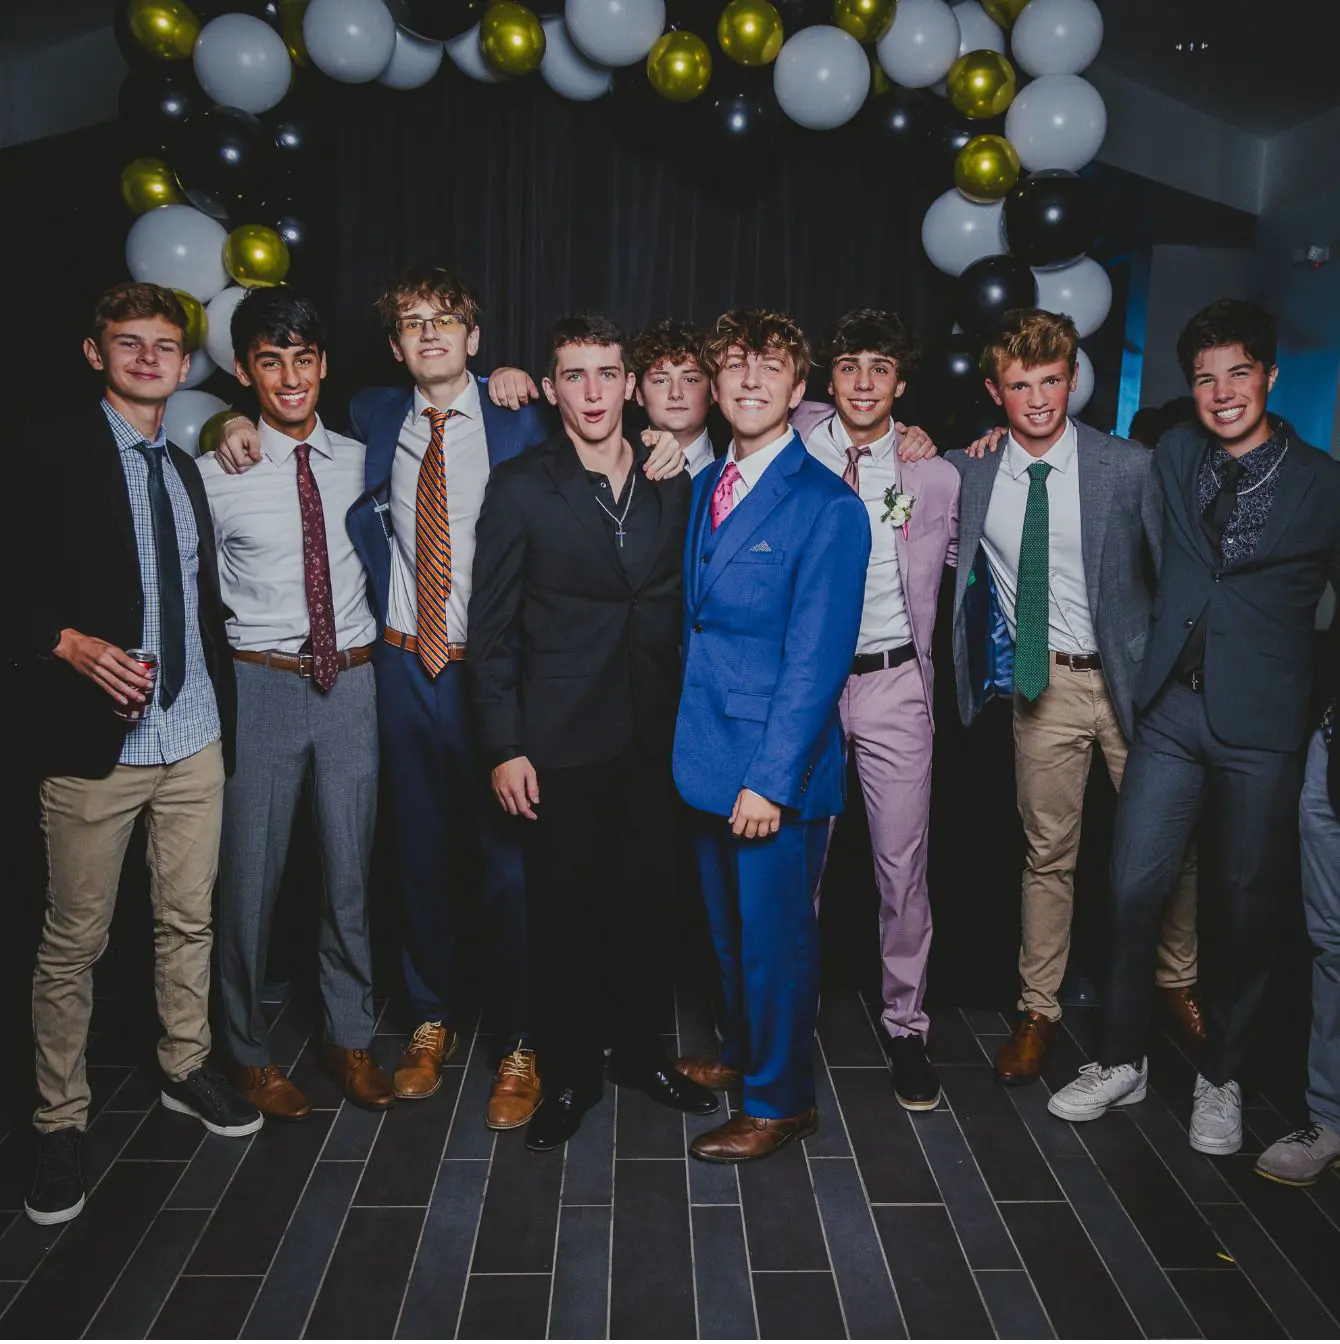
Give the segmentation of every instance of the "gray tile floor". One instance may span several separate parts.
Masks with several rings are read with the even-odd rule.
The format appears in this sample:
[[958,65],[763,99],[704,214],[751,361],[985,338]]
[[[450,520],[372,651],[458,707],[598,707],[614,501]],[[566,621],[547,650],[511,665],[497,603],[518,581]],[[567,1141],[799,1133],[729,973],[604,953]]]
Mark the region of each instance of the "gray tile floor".
[[[852,991],[826,993],[816,1045],[822,1127],[813,1138],[753,1167],[710,1167],[685,1159],[686,1143],[701,1125],[612,1087],[565,1152],[539,1158],[524,1151],[521,1133],[491,1134],[482,1123],[491,1040],[476,1035],[433,1100],[372,1116],[349,1107],[316,1068],[310,1031],[294,1004],[276,1005],[276,1049],[317,1108],[305,1125],[270,1125],[248,1142],[206,1136],[190,1119],[162,1111],[110,1002],[99,1003],[92,1072],[97,1110],[84,1147],[94,1189],[84,1214],[65,1228],[38,1229],[20,1214],[28,1139],[21,1124],[0,1145],[0,1333],[8,1337],[621,1338],[1337,1337],[1340,1326],[1340,1175],[1330,1174],[1311,1192],[1274,1187],[1251,1173],[1252,1156],[1288,1126],[1263,1097],[1248,1095],[1248,1151],[1220,1162],[1193,1153],[1185,1136],[1193,1067],[1169,1040],[1155,1047],[1149,1100],[1084,1127],[1067,1126],[1046,1113],[1046,1095],[1086,1059],[1094,1024],[1087,1013],[1071,1012],[1043,1083],[1009,1090],[993,1082],[988,1061],[1008,1027],[998,1012],[941,1010],[931,1039],[946,1097],[937,1112],[910,1116],[895,1104],[870,1016]],[[698,1051],[712,1040],[702,1005],[680,998],[675,1046]],[[389,1064],[402,1040],[386,1014],[375,1050]]]

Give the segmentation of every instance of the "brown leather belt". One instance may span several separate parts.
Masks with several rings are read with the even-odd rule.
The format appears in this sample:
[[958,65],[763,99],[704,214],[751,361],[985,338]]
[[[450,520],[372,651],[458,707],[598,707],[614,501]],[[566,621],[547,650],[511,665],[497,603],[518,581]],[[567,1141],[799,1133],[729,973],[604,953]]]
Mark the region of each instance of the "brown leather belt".
[[[267,651],[253,651],[233,650],[233,657],[237,661],[264,666],[270,669],[295,673],[304,679],[313,676],[313,655],[309,653],[295,654]],[[343,671],[371,662],[372,645],[365,645],[337,653],[337,669]]]
[[1086,671],[1101,670],[1102,664],[1100,655],[1096,652],[1087,654],[1070,654],[1059,652],[1054,652],[1054,658],[1056,663],[1076,671]]
[[[403,633],[386,626],[383,636],[386,642],[411,654],[417,654],[419,645],[416,636]],[[467,655],[467,644],[463,642],[446,644],[447,662],[465,661]]]

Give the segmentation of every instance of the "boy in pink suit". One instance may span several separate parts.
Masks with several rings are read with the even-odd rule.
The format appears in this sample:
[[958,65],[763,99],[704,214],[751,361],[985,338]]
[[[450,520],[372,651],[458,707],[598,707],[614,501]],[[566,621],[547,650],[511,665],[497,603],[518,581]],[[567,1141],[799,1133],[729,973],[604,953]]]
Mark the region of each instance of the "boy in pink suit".
[[842,726],[857,765],[868,816],[880,902],[884,1040],[896,1098],[908,1110],[930,1110],[938,1104],[941,1088],[924,1050],[929,1023],[923,1005],[932,928],[927,883],[927,863],[933,729],[931,643],[943,567],[957,564],[959,473],[939,457],[899,461],[900,434],[891,414],[918,353],[909,332],[896,314],[861,308],[841,317],[830,333],[822,356],[831,368],[829,389],[836,406],[805,401],[791,418],[809,453],[854,487],[866,506],[873,536],[856,657],[839,703]]

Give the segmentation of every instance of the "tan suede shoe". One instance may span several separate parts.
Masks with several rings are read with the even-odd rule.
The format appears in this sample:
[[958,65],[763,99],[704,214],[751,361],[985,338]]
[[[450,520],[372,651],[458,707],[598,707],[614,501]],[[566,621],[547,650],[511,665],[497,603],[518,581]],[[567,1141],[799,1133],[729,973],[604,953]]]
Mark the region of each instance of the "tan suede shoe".
[[1057,1027],[1056,1023],[1039,1013],[1029,1009],[1020,1019],[1011,1038],[1000,1047],[995,1060],[995,1072],[998,1080],[1011,1085],[1031,1082],[1039,1076],[1046,1053]]
[[715,1091],[725,1090],[739,1085],[742,1079],[741,1072],[723,1064],[719,1059],[706,1056],[679,1057],[674,1064],[675,1069],[696,1083]]
[[758,1160],[768,1156],[787,1143],[805,1138],[818,1129],[817,1109],[813,1107],[800,1115],[783,1118],[760,1118],[738,1113],[724,1124],[696,1138],[690,1148],[691,1154],[700,1160],[717,1163],[737,1163]]
[[227,1075],[235,1088],[265,1116],[285,1121],[299,1121],[307,1118],[311,1112],[310,1104],[304,1095],[273,1062],[260,1067],[230,1064],[227,1069]]
[[396,1065],[394,1073],[394,1091],[396,1097],[407,1100],[425,1099],[433,1094],[441,1087],[441,1068],[457,1051],[459,1039],[456,1029],[439,1021],[430,1021],[419,1024]]
[[510,1130],[526,1124],[539,1106],[542,1095],[541,1080],[534,1050],[527,1048],[518,1048],[503,1058],[497,1068],[486,1111],[486,1124],[492,1130]]

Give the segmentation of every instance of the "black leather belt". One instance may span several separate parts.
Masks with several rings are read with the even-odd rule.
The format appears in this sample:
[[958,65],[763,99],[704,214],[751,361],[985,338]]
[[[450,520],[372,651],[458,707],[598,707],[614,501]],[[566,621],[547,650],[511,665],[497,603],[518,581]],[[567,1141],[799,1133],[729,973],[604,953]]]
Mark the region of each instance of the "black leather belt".
[[857,676],[888,668],[895,668],[912,660],[916,655],[915,647],[911,642],[895,649],[873,653],[856,655],[852,662],[851,675]]
[[1084,654],[1071,654],[1054,651],[1054,659],[1055,663],[1077,671],[1085,671],[1100,670],[1102,666],[1100,654],[1096,652]]

